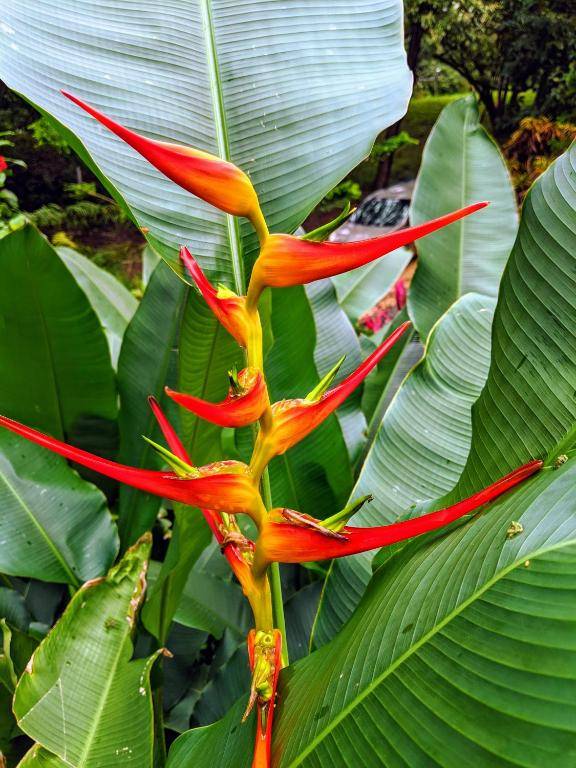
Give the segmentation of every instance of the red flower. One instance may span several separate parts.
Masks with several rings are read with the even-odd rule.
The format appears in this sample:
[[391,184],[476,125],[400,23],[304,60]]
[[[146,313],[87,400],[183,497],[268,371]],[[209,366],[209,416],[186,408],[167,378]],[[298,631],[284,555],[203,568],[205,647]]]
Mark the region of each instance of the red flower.
[[272,415],[271,424],[261,429],[258,435],[251,463],[251,467],[255,476],[259,477],[263,469],[273,456],[280,455],[305,437],[340,406],[343,402],[390,350],[410,325],[410,322],[405,322],[388,337],[359,367],[342,382],[316,400],[298,399],[278,401],[271,406]]
[[0,155],[0,173],[5,171],[8,167],[8,165],[4,156]]
[[[441,528],[470,513],[499,496],[538,471],[542,467],[543,461],[535,460],[520,467],[474,495],[445,509],[429,513],[420,517],[383,526],[364,528],[345,526],[339,532],[345,539],[323,534],[315,527],[270,521],[266,521],[258,541],[256,556],[259,566],[265,567],[271,562],[298,563],[351,555],[379,548]],[[277,518],[282,514],[282,510],[273,510],[271,514]]]
[[206,302],[219,321],[240,345],[249,352],[249,364],[257,368],[262,369],[261,351],[262,347],[262,333],[260,321],[257,310],[248,311],[246,304],[246,298],[237,295],[229,289],[221,287],[217,289],[211,284],[204,274],[199,265],[187,248],[183,246],[180,251],[180,258],[197,286]]
[[225,212],[250,219],[262,240],[267,234],[267,228],[261,211],[256,193],[248,176],[233,164],[201,150],[175,144],[153,140],[138,134],[117,123],[102,113],[66,91],[61,93],[84,110],[135,149],[155,167],[178,185]]
[[226,398],[218,403],[212,403],[190,395],[173,391],[166,387],[166,393],[176,402],[201,418],[223,427],[243,427],[258,421],[269,406],[268,391],[261,372],[253,368],[247,368],[238,373],[239,393],[232,385]]
[[135,468],[105,459],[69,445],[6,417],[0,415],[0,425],[17,434],[50,450],[97,472],[143,491],[189,505],[224,511],[231,514],[246,513],[259,520],[263,514],[259,495],[248,467],[240,461],[222,461],[194,469],[190,477],[181,477],[173,473]]
[[250,306],[255,306],[262,290],[265,286],[283,287],[304,284],[323,278],[330,277],[359,267],[387,254],[396,249],[479,210],[489,204],[481,202],[463,208],[425,223],[389,233],[379,237],[361,241],[346,243],[317,242],[283,234],[273,234],[267,237],[254,266],[248,292],[248,302]]

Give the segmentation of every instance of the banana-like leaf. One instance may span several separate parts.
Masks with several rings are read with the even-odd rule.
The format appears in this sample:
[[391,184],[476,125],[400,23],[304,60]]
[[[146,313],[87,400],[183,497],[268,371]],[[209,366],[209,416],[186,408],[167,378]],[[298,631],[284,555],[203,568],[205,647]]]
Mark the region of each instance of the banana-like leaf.
[[520,229],[502,281],[493,327],[492,361],[486,385],[473,410],[473,434],[470,455],[454,496],[462,496],[486,483],[486,479],[502,474],[532,457],[543,457],[557,448],[560,455],[572,449],[576,440],[576,291],[576,142],[534,184],[524,202]]
[[62,458],[4,430],[0,434],[0,564],[0,572],[17,576],[75,585],[103,574],[113,561],[118,547],[116,528],[106,507],[106,499],[99,490],[79,477]]
[[174,247],[185,242],[216,277],[242,290],[244,281],[242,256],[255,242],[249,230],[170,183],[125,145],[59,94],[63,86],[123,123],[154,138],[190,145],[230,159],[251,175],[273,230],[293,231],[315,204],[368,153],[377,134],[404,114],[410,94],[411,76],[406,65],[402,31],[402,3],[398,0],[358,0],[311,0],[303,6],[298,0],[262,0],[240,5],[232,0],[214,2],[142,0],[135,10],[132,0],[121,0],[104,6],[96,0],[38,0],[32,6],[25,0],[6,0],[0,32],[0,76],[7,84],[75,133],[93,159],[112,192],[122,196],[140,224],[150,229],[149,238],[166,257],[175,259]]
[[[354,516],[354,525],[376,525],[393,522],[413,504],[428,499],[434,499],[454,487],[466,461],[471,437],[471,407],[481,391],[487,376],[490,358],[490,331],[495,302],[492,298],[469,294],[458,301],[442,318],[429,336],[424,357],[403,383],[388,409],[368,454],[351,497],[356,498],[371,492],[375,498]],[[333,561],[325,586],[313,634],[314,646],[324,645],[337,633],[358,603],[370,579],[373,551]]]
[[[378,570],[351,620],[331,643],[282,673],[276,714],[273,759],[274,768],[329,765],[335,768],[411,765],[476,766],[517,766],[562,768],[576,759],[575,651],[576,501],[572,490],[576,481],[576,463],[570,462],[557,471],[549,469],[489,507],[479,517],[424,545],[409,548]],[[246,726],[238,725],[243,700],[213,727],[187,732],[176,741],[168,762],[169,768],[209,768],[211,755],[219,754],[221,768],[249,768]],[[521,524],[521,532],[511,538],[509,532],[512,520]]]
[[60,439],[66,438],[87,448],[93,437],[86,431],[115,422],[117,414],[115,377],[106,340],[98,318],[85,294],[49,242],[30,224],[0,239],[0,325],[0,412],[45,431]]
[[337,294],[338,302],[353,323],[357,322],[360,316],[375,306],[377,302],[387,294],[402,273],[412,257],[412,252],[407,248],[400,248],[384,257],[364,266],[332,278]]
[[444,108],[426,143],[411,208],[411,224],[417,224],[473,202],[486,200],[491,202],[487,208],[417,242],[418,268],[411,286],[408,307],[418,331],[424,340],[434,324],[458,297],[470,291],[492,296],[497,296],[499,281],[517,233],[518,220],[514,192],[504,160],[496,144],[480,124],[477,100],[471,95],[453,102]]
[[[160,402],[164,396],[164,386],[170,383],[171,374],[175,378],[177,336],[181,320],[182,308],[187,291],[185,284],[175,278],[172,272],[164,263],[160,263],[155,270],[138,308],[125,333],[118,365],[118,381],[121,405],[119,421],[121,438],[120,449],[120,461],[133,466],[153,468],[156,461],[155,452],[142,436],[146,435],[156,440],[161,440],[154,416],[148,402],[148,395],[154,395]],[[120,492],[119,525],[121,538],[124,545],[130,544],[152,525],[160,505],[160,499],[123,485]]]
[[108,341],[113,364],[116,368],[123,336],[127,326],[136,310],[138,303],[132,294],[110,273],[94,264],[91,260],[73,249],[65,247],[61,247],[56,249],[60,257],[87,296],[102,325]]
[[[333,285],[330,280],[321,280],[308,285],[305,290],[314,317],[316,341],[314,352],[314,361],[317,370],[321,376],[332,369],[341,357],[346,356],[340,368],[336,381],[346,377],[360,365],[362,360],[360,345],[358,338],[351,323],[342,309],[338,305]],[[348,450],[350,461],[354,462],[365,441],[366,421],[361,409],[362,390],[360,386],[349,396],[336,413]]]
[[148,535],[140,540],[109,573],[107,577],[86,584],[75,594],[61,619],[35,652],[26,671],[19,681],[14,700],[14,711],[21,729],[68,765],[77,768],[112,768],[125,762],[148,768],[152,766],[153,740],[152,702],[149,681],[150,668],[156,656],[131,661],[133,649],[131,635],[145,585],[145,576],[151,541]]

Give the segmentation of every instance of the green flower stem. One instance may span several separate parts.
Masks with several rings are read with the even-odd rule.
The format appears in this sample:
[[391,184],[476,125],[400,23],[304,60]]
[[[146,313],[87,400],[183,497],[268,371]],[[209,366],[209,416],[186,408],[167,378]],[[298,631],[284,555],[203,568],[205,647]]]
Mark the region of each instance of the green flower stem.
[[[273,614],[275,626],[282,634],[282,662],[283,666],[288,666],[289,662],[289,657],[287,641],[286,626],[284,612],[280,569],[278,563],[272,563],[269,568],[269,576],[271,592]],[[268,510],[272,507],[272,500],[270,482],[268,468],[263,471],[261,484],[263,500]]]

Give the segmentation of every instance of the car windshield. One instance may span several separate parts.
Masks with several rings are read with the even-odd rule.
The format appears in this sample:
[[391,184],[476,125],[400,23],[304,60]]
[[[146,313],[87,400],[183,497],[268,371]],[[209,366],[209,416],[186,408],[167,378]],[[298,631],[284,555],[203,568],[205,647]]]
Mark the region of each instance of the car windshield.
[[389,227],[398,225],[403,223],[407,217],[410,201],[405,199],[377,198],[363,202],[352,215],[349,221],[356,224],[379,227]]

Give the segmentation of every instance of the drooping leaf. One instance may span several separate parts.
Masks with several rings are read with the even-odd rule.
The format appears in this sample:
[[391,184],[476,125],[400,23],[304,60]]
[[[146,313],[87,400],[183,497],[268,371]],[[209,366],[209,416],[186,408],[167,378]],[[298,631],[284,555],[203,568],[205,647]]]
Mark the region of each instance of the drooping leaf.
[[78,476],[63,459],[3,429],[0,433],[0,550],[0,572],[17,576],[75,585],[103,574],[113,561],[118,547],[116,528],[106,507],[106,500],[101,492]]
[[484,200],[491,201],[487,208],[417,242],[418,266],[409,294],[409,311],[422,338],[426,337],[434,324],[458,297],[470,291],[492,296],[497,296],[499,280],[514,241],[518,220],[514,192],[504,160],[497,146],[480,123],[477,100],[471,95],[451,103],[444,108],[426,143],[411,207],[411,224],[417,224],[467,204]]
[[[296,0],[280,4],[264,0],[240,6],[233,2],[190,4],[144,0],[135,14],[131,0],[120,0],[103,8],[99,3],[83,2],[70,9],[45,0],[30,5],[22,0],[8,0],[3,16],[0,74],[7,84],[74,131],[101,170],[101,178],[124,197],[140,224],[150,229],[149,238],[164,255],[175,258],[174,248],[184,241],[217,278],[241,290],[243,278],[242,250],[254,243],[247,226],[240,229],[219,212],[170,183],[129,148],[60,95],[59,88],[67,88],[130,127],[154,138],[186,144],[230,159],[250,174],[262,201],[273,230],[293,231],[317,202],[367,154],[377,134],[404,114],[410,94],[411,77],[405,62],[402,31],[402,4],[396,0],[363,0],[351,6],[346,0],[312,0],[304,13]],[[339,116],[337,121],[325,120],[328,111]]]
[[[470,294],[458,301],[437,324],[428,339],[425,355],[400,387],[381,424],[351,495],[352,500],[371,492],[375,500],[365,506],[353,518],[353,525],[375,525],[392,522],[413,504],[428,499],[434,499],[452,488],[460,475],[469,450],[471,431],[471,407],[480,393],[488,372],[490,356],[490,332],[495,300]],[[370,579],[373,551],[333,561],[325,586],[312,640],[316,646],[323,645],[337,633],[358,603]]]
[[87,584],[75,594],[61,619],[36,651],[27,670],[20,680],[15,694],[14,709],[20,728],[46,749],[55,754],[68,765],[85,768],[111,768],[119,765],[121,761],[148,768],[152,767],[153,724],[149,674],[155,656],[131,661],[132,649],[131,635],[145,583],[146,566],[150,548],[150,537],[146,536],[127,552],[122,561],[111,570],[106,578]]
[[520,229],[502,281],[493,327],[492,361],[486,385],[473,410],[473,434],[470,455],[454,496],[462,496],[486,483],[486,479],[502,474],[532,457],[544,457],[559,444],[558,453],[566,453],[575,443],[576,405],[576,328],[574,322],[576,307],[576,143],[534,183],[524,202]]
[[383,258],[359,268],[331,278],[335,286],[339,304],[345,311],[352,322],[356,323],[360,316],[376,305],[378,301],[386,295],[405,269],[412,257],[412,252],[406,248],[400,248]]
[[[119,420],[121,440],[120,447],[120,461],[136,467],[154,467],[156,461],[152,447],[142,439],[143,435],[161,440],[154,416],[148,402],[148,396],[152,395],[162,402],[164,395],[164,386],[168,384],[170,375],[175,375],[177,336],[187,287],[161,262],[154,272],[138,308],[126,330],[118,364],[118,381],[121,405]],[[120,492],[119,527],[123,545],[130,544],[152,525],[160,504],[160,499],[123,485]]]
[[106,339],[97,316],[83,291],[49,242],[30,224],[0,239],[0,323],[2,330],[0,334],[0,412],[51,434],[60,439],[66,438],[85,447],[92,446],[92,431],[114,422],[117,415],[115,380]]
[[60,257],[88,298],[107,336],[112,362],[116,367],[124,333],[138,305],[137,301],[131,293],[110,273],[94,264],[91,260],[71,248],[61,247],[56,249]]

